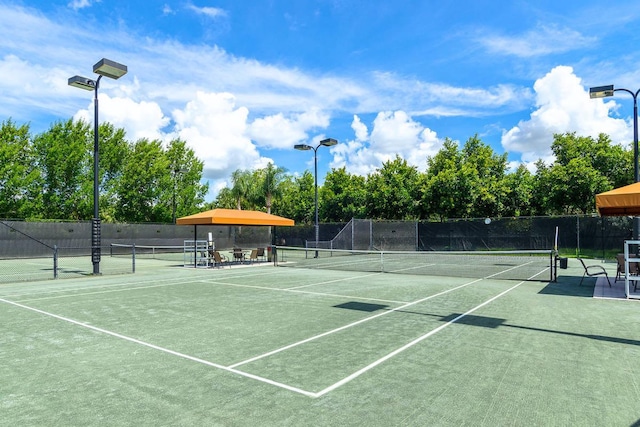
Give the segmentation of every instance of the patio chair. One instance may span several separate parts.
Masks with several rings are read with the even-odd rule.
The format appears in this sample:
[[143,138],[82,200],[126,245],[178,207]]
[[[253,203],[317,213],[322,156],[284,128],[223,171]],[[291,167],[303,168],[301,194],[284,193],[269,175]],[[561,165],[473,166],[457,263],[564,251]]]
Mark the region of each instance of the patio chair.
[[584,268],[584,272],[579,286],[581,285],[583,281],[586,276],[591,277],[602,275],[605,276],[610,287],[612,287],[606,271],[601,265],[591,265],[587,266],[582,258],[578,258],[578,259]]
[[249,258],[249,262],[258,261],[258,251],[259,250],[255,249],[251,251]]
[[234,261],[239,262],[243,262],[245,259],[245,255],[242,250],[241,248],[234,248],[233,251],[233,255]]
[[266,261],[266,259],[265,248],[261,247],[259,248],[257,248],[257,257],[263,259],[261,260]]
[[[623,280],[626,274],[626,265],[625,261],[624,254],[616,254],[617,266],[617,270],[616,277],[615,281]],[[640,278],[640,267],[637,262],[630,262],[629,265],[629,275],[633,277],[632,281],[634,285],[634,293],[637,288],[637,283]]]
[[214,262],[214,266],[220,266],[225,265],[225,264],[230,266],[228,262],[228,258],[226,256],[222,255],[217,251],[213,251],[212,256]]

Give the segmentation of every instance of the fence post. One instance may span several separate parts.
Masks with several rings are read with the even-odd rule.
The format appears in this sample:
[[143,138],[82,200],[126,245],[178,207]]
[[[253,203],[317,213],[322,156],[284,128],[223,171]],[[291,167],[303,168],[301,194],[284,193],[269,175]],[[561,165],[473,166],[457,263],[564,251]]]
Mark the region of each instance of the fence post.
[[54,279],[57,279],[58,277],[58,250],[57,245],[54,245],[53,250],[53,267]]
[[576,242],[577,248],[577,256],[580,257],[580,219],[578,215],[576,215],[576,226],[577,244]]
[[135,247],[135,243],[133,243],[132,248],[132,273],[135,273],[135,262],[136,256],[135,258],[136,252]]

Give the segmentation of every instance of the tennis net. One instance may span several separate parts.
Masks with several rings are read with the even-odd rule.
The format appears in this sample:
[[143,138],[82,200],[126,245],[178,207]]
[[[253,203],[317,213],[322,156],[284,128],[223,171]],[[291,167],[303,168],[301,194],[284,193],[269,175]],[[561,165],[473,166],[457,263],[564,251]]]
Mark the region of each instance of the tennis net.
[[510,280],[552,281],[556,279],[555,259],[553,250],[505,251],[453,251],[449,252],[423,251],[382,251],[311,249],[292,247],[277,247],[277,265],[283,267],[294,267],[312,269],[371,272],[475,278],[490,278]]
[[154,259],[168,261],[183,262],[185,249],[184,246],[160,245],[146,245],[120,244],[112,243],[110,246],[110,255],[113,257],[132,257],[135,259]]

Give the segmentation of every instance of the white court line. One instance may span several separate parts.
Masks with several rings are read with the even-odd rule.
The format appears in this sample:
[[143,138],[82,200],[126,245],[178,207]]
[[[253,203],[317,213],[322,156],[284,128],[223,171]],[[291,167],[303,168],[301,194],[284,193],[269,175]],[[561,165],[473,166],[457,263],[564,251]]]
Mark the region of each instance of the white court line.
[[[127,288],[113,290],[113,292],[122,291],[129,291],[137,289],[142,289],[156,286],[152,285],[146,286],[140,286],[141,284],[150,283],[172,282],[165,285],[157,285],[162,286],[182,285],[191,282],[198,282],[204,279],[211,278],[210,273],[198,271],[200,274],[191,276],[187,278],[183,277],[178,277],[162,279],[153,279],[130,281],[114,284],[91,284],[92,292],[76,292],[70,295],[63,295],[58,298],[70,297],[100,292],[95,289],[107,289],[120,287],[120,288],[128,286]],[[42,292],[21,293],[4,295],[7,298],[15,298],[28,297],[40,293],[45,293],[50,294],[74,292],[82,287],[70,287],[68,288],[50,290],[46,289]],[[223,279],[236,278],[242,278],[256,276],[262,276],[266,274],[275,274],[278,272],[270,272],[263,274],[258,274],[231,276],[227,275]],[[26,302],[59,297],[43,297],[30,299],[20,300],[22,302]]]
[[297,393],[313,398],[320,397],[340,387],[389,359],[458,321],[473,312],[497,299],[526,282],[521,282],[486,301],[459,316],[372,363],[317,393],[311,392],[269,379],[235,369],[235,367],[290,348],[295,346],[346,328],[427,300],[456,290],[485,279],[491,278],[495,274],[459,286],[429,297],[410,303],[387,312],[378,314],[354,323],[303,341],[245,361],[228,366],[218,364],[158,346],[130,337],[51,313],[8,300],[0,297],[0,302],[2,302],[64,321],[92,330],[169,354],[229,372],[265,383]]
[[448,322],[436,328],[392,352],[368,365],[339,381],[317,393],[313,397],[320,397],[338,388],[386,361],[435,334],[454,323],[455,323],[482,307],[496,300],[526,282],[525,280],[519,283],[495,296],[475,307],[460,315]]
[[512,267],[499,273],[492,274],[486,277],[478,279],[430,296],[420,299],[372,316],[364,318],[360,320],[343,326],[282,347],[246,360],[238,362],[228,366],[234,368],[278,353],[298,346],[309,342],[341,331],[358,325],[388,314],[401,310],[411,306],[457,290],[486,279],[492,278],[494,276],[516,268],[517,267]]
[[388,314],[401,310],[411,306],[465,287],[484,279],[477,279],[475,280],[461,285],[416,301],[414,301],[378,314],[367,317],[360,320],[323,333],[311,337],[274,350],[228,366],[234,368],[278,353],[312,341],[335,333],[358,325]]
[[17,301],[22,303],[37,301],[57,299],[70,298],[81,296],[95,295],[102,294],[120,292],[128,292],[136,290],[162,287],[177,286],[183,286],[189,283],[200,283],[200,280],[191,280],[178,283],[168,283],[152,285],[140,286],[115,289],[107,289],[99,291],[83,292],[70,293],[66,295],[59,295],[46,297],[23,299]]
[[[174,279],[162,279],[120,283],[115,284],[91,285],[92,292],[73,292],[87,287],[74,287],[52,290],[45,289],[41,292],[37,292],[16,294],[4,295],[5,298],[13,298],[28,297],[38,293],[54,294],[59,293],[72,293],[68,295],[55,296],[20,300],[20,302],[24,302],[47,299],[71,297],[104,292],[133,291],[131,290],[142,289],[151,287],[179,285],[190,282],[195,282],[199,281],[200,277],[194,277],[189,280],[185,280],[178,282]],[[160,283],[162,282],[172,282],[170,283],[144,286],[139,286],[140,284],[149,283]],[[103,291],[96,291],[95,289],[103,289]],[[111,288],[124,288],[122,289],[109,289]]]
[[349,277],[327,281],[308,284],[309,285],[304,285],[288,288],[285,289],[291,290],[295,290],[304,288],[309,287],[321,285],[356,279],[360,279],[364,278],[378,275],[383,274],[380,272],[377,272],[373,273],[364,275]]
[[41,314],[98,332],[153,349],[182,358],[249,378],[275,386],[294,392],[310,397],[315,397],[315,393],[311,392],[262,377],[201,359],[149,343],[111,331],[84,323],[25,305],[0,298],[0,302],[2,302]]
[[356,299],[399,304],[406,304],[406,301],[400,301],[381,299],[358,296],[353,296],[341,294],[336,294],[321,292],[315,292],[289,288],[278,288],[266,287],[255,285],[247,285],[237,284],[214,280],[201,280],[201,282],[206,283],[234,287],[255,289],[279,292],[286,292],[313,295],[332,297]]

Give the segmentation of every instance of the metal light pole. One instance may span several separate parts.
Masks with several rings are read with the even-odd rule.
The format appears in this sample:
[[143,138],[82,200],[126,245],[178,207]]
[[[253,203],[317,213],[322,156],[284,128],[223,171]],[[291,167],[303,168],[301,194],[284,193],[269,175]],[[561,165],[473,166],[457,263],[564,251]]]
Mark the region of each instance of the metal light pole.
[[[634,182],[640,182],[640,173],[638,159],[638,114],[637,99],[640,92],[640,88],[635,92],[627,89],[621,88],[614,89],[614,85],[606,85],[608,86],[591,87],[589,91],[591,99],[608,97],[613,96],[615,92],[620,91],[629,93],[633,98],[633,108],[634,144]],[[633,234],[632,238],[637,241],[640,237],[640,217],[633,217]]]
[[127,73],[127,66],[104,58],[93,66],[93,72],[100,75],[94,80],[77,75],[68,79],[68,85],[90,91],[94,91],[94,161],[93,170],[94,174],[93,193],[93,201],[94,211],[92,221],[91,234],[92,254],[93,274],[100,274],[101,242],[101,226],[99,214],[99,149],[98,91],[101,78],[104,76],[114,79],[118,79]]
[[[320,146],[327,146],[327,147],[336,145],[338,142],[337,140],[330,138],[326,138],[328,139],[321,140],[319,144],[315,147],[305,144],[296,144],[294,147],[295,149],[305,151],[310,150],[314,150],[314,178],[315,200],[315,248],[318,249],[319,235],[318,205],[318,196],[317,173],[317,151]],[[317,249],[315,253],[315,258],[319,257]]]

